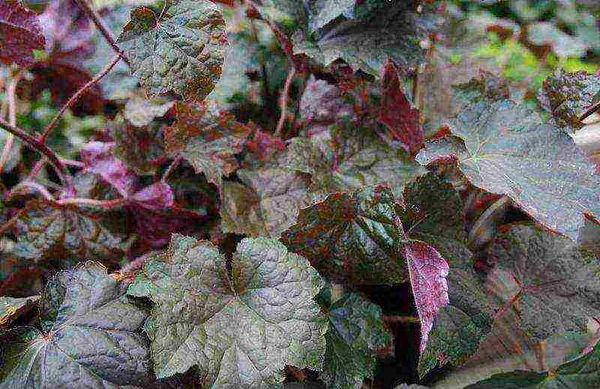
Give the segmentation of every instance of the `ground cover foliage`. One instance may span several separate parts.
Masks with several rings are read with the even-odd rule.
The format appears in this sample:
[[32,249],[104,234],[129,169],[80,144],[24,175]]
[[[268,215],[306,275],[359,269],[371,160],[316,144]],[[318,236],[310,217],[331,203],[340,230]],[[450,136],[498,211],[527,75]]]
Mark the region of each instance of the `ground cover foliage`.
[[592,1],[553,1],[221,0],[115,1],[61,0],[40,1],[6,0],[0,6],[0,388],[273,388],[408,388],[600,387],[600,95],[598,5]]

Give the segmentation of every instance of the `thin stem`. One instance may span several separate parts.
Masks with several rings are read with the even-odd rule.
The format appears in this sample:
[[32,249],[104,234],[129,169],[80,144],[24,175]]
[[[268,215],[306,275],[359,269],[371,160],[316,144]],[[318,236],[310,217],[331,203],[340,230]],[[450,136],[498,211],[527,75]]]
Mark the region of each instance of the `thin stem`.
[[182,158],[179,154],[172,162],[164,173],[161,179],[162,182],[167,182],[167,181],[170,176],[177,168],[181,162]]
[[143,255],[137,258],[123,266],[119,271],[119,273],[124,274],[128,274],[133,273],[141,269],[145,264],[151,257],[153,253],[151,252]]
[[20,139],[33,150],[43,154],[48,159],[55,169],[56,172],[61,181],[70,188],[72,184],[70,175],[65,166],[60,160],[54,152],[45,145],[16,126],[12,125],[0,117],[0,126]]
[[59,205],[68,205],[87,206],[97,208],[101,208],[105,210],[119,208],[127,204],[127,199],[121,198],[113,200],[99,200],[84,198],[64,198],[55,202]]
[[293,81],[296,73],[296,69],[292,66],[285,81],[284,88],[281,94],[280,99],[280,108],[281,112],[279,120],[276,129],[275,134],[278,138],[281,136],[286,119],[287,115],[287,110],[289,94],[290,88]]
[[[11,125],[16,126],[16,88],[21,76],[19,72],[13,79],[11,79],[7,86],[8,115],[8,120]],[[5,142],[4,147],[0,156],[0,174],[4,169],[4,167],[8,161],[10,157],[11,150],[14,144],[14,134],[9,134]]]
[[71,108],[87,90],[97,83],[110,72],[119,61],[122,58],[118,55],[113,58],[113,59],[105,68],[92,79],[76,92],[62,107],[58,113],[46,127],[43,133],[40,138],[40,142],[44,143],[63,115],[67,109]]
[[581,121],[585,120],[587,118],[596,112],[600,110],[600,102],[598,102],[594,104],[583,113],[579,119]]
[[54,198],[44,186],[36,182],[30,181],[22,181],[13,188],[12,188],[7,197],[10,198],[17,192],[19,188],[28,188],[34,191],[39,193],[43,196],[45,200],[52,201],[56,200]]
[[129,60],[118,46],[112,34],[105,26],[102,21],[100,17],[89,5],[86,0],[75,0],[80,9],[90,18],[112,48],[124,61],[129,67],[130,65]]

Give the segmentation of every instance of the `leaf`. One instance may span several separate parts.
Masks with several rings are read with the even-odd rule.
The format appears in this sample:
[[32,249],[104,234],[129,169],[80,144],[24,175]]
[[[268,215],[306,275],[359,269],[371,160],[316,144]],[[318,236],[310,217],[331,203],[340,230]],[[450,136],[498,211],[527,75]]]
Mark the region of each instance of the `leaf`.
[[600,316],[600,308],[597,303],[600,298],[600,279],[597,274],[597,266],[592,263],[588,264],[582,256],[576,244],[565,238],[528,226],[514,225],[506,232],[496,238],[489,255],[495,266],[489,274],[487,282],[489,291],[501,301],[501,309],[497,316],[499,317],[509,311],[515,311],[520,328],[535,341],[541,341],[555,334],[570,331],[585,332],[588,319]]
[[206,109],[203,105],[178,103],[177,108],[177,120],[175,124],[166,130],[166,140],[169,153],[174,156],[178,154],[191,163],[197,173],[204,173],[208,181],[219,187],[222,185],[222,176],[228,176],[236,171],[239,165],[235,155],[240,153],[252,129],[236,121],[233,116],[224,114],[217,118],[206,115]]
[[553,22],[538,22],[532,23],[527,27],[528,39],[533,45],[540,46],[547,46],[559,57],[574,57],[579,58],[584,56],[588,50],[589,47],[584,40],[572,36],[560,30]]
[[410,279],[415,303],[420,320],[421,326],[421,332],[420,349],[422,353],[425,350],[431,329],[438,314],[439,310],[449,304],[448,291],[448,286],[445,278],[448,276],[449,267],[446,261],[434,248],[423,242],[412,242],[405,245],[403,249],[409,271]]
[[[439,161],[458,160],[459,169],[473,185],[493,193],[507,195],[518,206],[546,227],[575,239],[584,221],[584,213],[600,216],[600,200],[597,189],[600,179],[594,175],[594,167],[566,133],[554,126],[541,123],[539,117],[525,107],[506,100],[493,102],[480,101],[463,110],[451,124],[452,134],[464,140],[464,146],[453,140],[451,145],[440,140],[434,143],[435,149],[428,147],[416,157],[423,164]],[[445,145],[440,151],[440,142]]]
[[364,285],[375,284],[394,284],[407,280],[407,272],[402,262],[401,249],[407,238],[404,233],[393,196],[389,188],[382,186],[376,186],[363,189],[353,193],[334,193],[329,195],[322,201],[300,210],[297,222],[283,234],[282,240],[287,247],[309,259],[311,263],[319,272],[335,282]]
[[311,191],[321,194],[325,194],[338,191],[350,191],[385,183],[389,185],[396,197],[401,198],[405,185],[427,172],[425,169],[413,162],[403,150],[397,150],[385,144],[371,134],[360,133],[353,133],[348,129],[344,130],[327,132],[311,139],[301,138],[296,138],[291,141],[286,154],[280,163],[288,168],[308,173],[312,176]]
[[223,184],[221,214],[222,222],[221,227],[225,233],[232,233],[245,234],[251,236],[266,236],[277,237],[295,222],[299,209],[310,204],[313,196],[309,192],[307,178],[300,173],[288,170],[273,168],[264,168],[256,170],[243,169],[238,171],[238,177],[243,184],[227,181]]
[[28,66],[34,63],[33,50],[43,50],[45,42],[37,16],[34,12],[23,6],[20,0],[5,0],[0,5],[0,61],[9,64],[13,62],[21,66]]
[[495,375],[490,378],[467,387],[470,389],[501,388],[559,388],[595,387],[600,385],[600,345],[597,345],[591,352],[578,358],[564,364],[553,370],[541,373],[529,371],[516,371],[509,373],[503,373]]
[[114,156],[115,142],[104,142],[92,141],[83,146],[81,152],[81,158],[84,164],[84,171],[88,173],[96,174],[113,187],[123,196],[126,197],[132,192],[137,184],[137,178],[122,161]]
[[264,387],[281,383],[284,377],[282,371],[285,365],[321,370],[325,348],[326,322],[313,298],[323,285],[318,273],[300,256],[290,253],[278,241],[262,238],[241,240],[231,262],[231,273],[227,271],[226,260],[211,243],[174,234],[167,251],[151,258],[129,289],[130,295],[150,298],[154,304],[150,320],[145,327],[150,338],[155,372],[160,379],[183,373],[196,366],[201,386],[234,387]]
[[8,338],[9,344],[3,348],[4,360],[0,373],[3,387],[23,388],[46,387],[75,387],[104,388],[146,384],[150,371],[149,354],[146,341],[141,331],[146,315],[144,311],[131,304],[125,294],[124,285],[112,278],[100,264],[87,263],[77,269],[59,273],[48,285],[43,300],[45,310],[40,327],[22,327],[15,330]]
[[149,125],[155,118],[159,118],[165,115],[174,104],[174,102],[159,98],[147,99],[139,94],[134,94],[128,99],[124,109],[124,116],[130,123],[136,127],[143,127]]
[[392,139],[400,141],[406,150],[412,154],[416,154],[423,146],[424,137],[422,128],[420,124],[420,116],[418,111],[405,96],[397,70],[392,62],[388,62],[383,68],[381,77],[382,91],[381,105],[379,117],[379,121],[385,125],[391,133]]
[[18,220],[17,225],[19,230],[18,239],[14,252],[19,257],[37,262],[46,259],[70,257],[82,260],[95,259],[106,261],[118,259],[124,254],[127,244],[104,227],[95,216],[83,212],[76,208],[67,206],[61,206],[41,201],[33,201],[27,205],[26,211],[22,213]]
[[135,205],[146,210],[160,210],[172,207],[174,203],[174,194],[170,186],[164,182],[157,182],[142,189],[131,196],[131,200],[136,203]]
[[309,2],[309,29],[312,31],[316,31],[342,15],[350,18],[352,17],[356,0],[313,0]]
[[202,100],[212,91],[221,74],[224,57],[224,47],[227,42],[224,19],[218,7],[209,1],[179,0],[172,0],[160,15],[149,7],[139,7],[131,12],[131,19],[124,27],[117,41],[131,62],[132,74],[140,79],[141,84],[153,95],[166,93],[171,91],[188,99]]
[[22,298],[17,298],[5,296],[0,296],[0,328],[4,327],[8,325],[35,306],[35,305],[39,299],[39,296],[34,296]]
[[312,58],[322,65],[327,66],[341,58],[355,70],[361,70],[377,77],[381,68],[390,59],[403,68],[413,67],[422,61],[424,50],[421,46],[421,41],[427,40],[427,33],[417,14],[413,12],[411,2],[398,2],[382,5],[378,11],[367,17],[357,20],[345,20],[330,27],[319,31],[314,38],[305,32],[297,31],[293,38],[295,54],[305,54]]
[[320,377],[328,387],[344,389],[352,389],[360,386],[365,378],[372,378],[376,367],[376,354],[392,346],[392,338],[382,320],[382,311],[378,306],[366,300],[356,293],[346,295],[331,305],[328,309],[329,328],[326,335],[327,343],[327,348],[323,370]]
[[136,127],[132,125],[121,125],[117,124],[111,131],[111,136],[114,138],[115,146],[113,154],[125,163],[127,167],[137,174],[142,175],[155,175],[157,171],[167,158],[164,142],[164,136],[161,127],[156,124],[143,127]]
[[594,97],[600,90],[600,78],[596,75],[590,75],[584,72],[568,73],[562,71],[558,71],[545,80],[542,88],[538,93],[538,99],[542,108],[551,113],[554,120],[559,126],[570,127],[577,131],[582,125],[580,118],[583,114],[594,102]]

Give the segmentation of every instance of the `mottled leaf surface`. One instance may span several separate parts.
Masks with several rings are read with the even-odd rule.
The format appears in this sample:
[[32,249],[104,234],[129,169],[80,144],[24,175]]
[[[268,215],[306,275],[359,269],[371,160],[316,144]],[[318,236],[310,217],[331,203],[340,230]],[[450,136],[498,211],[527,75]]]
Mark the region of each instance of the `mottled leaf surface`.
[[128,99],[124,109],[124,116],[131,124],[137,127],[141,127],[149,125],[155,118],[159,118],[165,115],[169,109],[173,106],[174,102],[159,98],[152,98],[148,99],[140,94],[134,94]]
[[407,241],[399,216],[396,212],[396,204],[389,188],[381,186],[367,188],[353,193],[332,193],[322,201],[301,210],[296,224],[283,234],[283,242],[293,251],[305,256],[323,274],[338,283],[365,284],[393,284],[406,280],[407,274],[401,255],[402,244]]
[[252,170],[243,169],[237,172],[242,183],[226,181],[223,186],[221,213],[223,232],[245,234],[251,236],[266,236],[279,237],[281,233],[295,223],[300,209],[311,204],[313,197],[308,190],[308,180],[303,174],[285,169],[273,168],[262,168],[264,169]]
[[17,223],[20,232],[14,253],[21,258],[37,261],[50,258],[72,257],[82,260],[98,259],[107,260],[115,259],[121,256],[126,248],[126,244],[102,225],[96,216],[84,212],[74,207],[56,205],[39,201],[28,204],[27,209],[20,217]]
[[584,72],[568,73],[561,71],[557,71],[556,73],[545,80],[542,88],[538,94],[538,99],[542,107],[551,114],[555,122],[561,126],[570,127],[574,129],[578,129],[583,125],[579,119],[584,112],[594,103],[593,98],[600,90],[600,77],[597,75],[591,75]]
[[284,377],[283,368],[287,365],[318,370],[322,367],[325,348],[326,321],[313,299],[322,287],[322,280],[306,259],[287,251],[282,244],[274,240],[262,238],[241,240],[231,262],[231,273],[227,270],[225,257],[211,243],[173,234],[169,249],[150,260],[129,290],[130,295],[150,298],[154,304],[150,320],[145,327],[150,339],[155,372],[160,379],[184,372],[195,366],[203,385],[228,388],[251,387],[264,387],[281,383]]
[[37,301],[39,300],[39,296],[34,296],[22,298],[17,298],[5,296],[0,296],[0,328],[1,328],[11,323],[21,315],[25,313],[34,306]]
[[543,124],[537,115],[523,106],[507,100],[493,102],[480,101],[463,110],[451,124],[451,132],[464,141],[464,152],[456,142],[439,147],[441,141],[437,141],[434,149],[429,148],[417,157],[423,163],[441,159],[447,161],[450,157],[459,161],[459,167],[472,184],[493,193],[507,195],[522,209],[546,227],[576,239],[580,228],[584,222],[584,213],[599,215],[600,194],[597,189],[600,184],[600,179],[594,175],[594,167],[568,134],[553,125]]
[[352,389],[360,386],[364,379],[373,377],[376,365],[376,354],[381,351],[391,346],[392,338],[390,334],[383,324],[381,308],[358,295],[353,293],[346,295],[331,305],[328,309],[329,328],[326,335],[327,343],[327,348],[323,370],[320,376],[329,388]]
[[315,31],[327,25],[328,23],[341,16],[352,17],[356,0],[312,0],[308,2],[309,16],[309,27],[311,31]]
[[509,373],[503,373],[495,375],[490,378],[467,387],[471,389],[512,388],[546,389],[563,388],[590,388],[600,386],[600,346],[597,345],[589,354],[581,356],[560,366],[554,370],[541,373],[530,371],[516,371]]
[[99,264],[88,263],[76,269],[60,273],[48,284],[42,301],[45,308],[39,328],[29,327],[18,327],[8,338],[9,343],[3,346],[4,363],[0,371],[1,387],[8,388],[72,387],[102,388],[115,388],[127,386],[142,386],[147,383],[150,372],[149,352],[146,339],[142,333],[142,327],[146,317],[145,312],[131,303],[125,294],[126,287],[117,281]]
[[173,92],[187,98],[201,100],[211,92],[220,76],[224,59],[224,48],[227,43],[224,19],[218,7],[208,0],[197,1],[189,0],[170,0],[164,12],[146,7],[139,7],[132,11],[130,20],[117,40],[131,62],[133,75],[139,78],[142,85],[153,94],[162,94],[168,92]]
[[15,63],[21,66],[27,66],[33,64],[34,60],[33,55],[33,50],[43,50],[45,42],[44,36],[37,16],[34,12],[23,6],[20,0],[7,0],[0,3],[0,60],[6,64]]
[[513,310],[517,315],[521,327],[534,341],[541,341],[554,334],[569,331],[585,332],[588,319],[600,316],[600,279],[597,274],[598,266],[593,263],[588,264],[579,251],[577,245],[566,238],[528,226],[515,225],[505,233],[497,237],[490,251],[490,257],[496,264],[488,276],[487,284],[489,292],[500,301],[501,307],[500,315]]

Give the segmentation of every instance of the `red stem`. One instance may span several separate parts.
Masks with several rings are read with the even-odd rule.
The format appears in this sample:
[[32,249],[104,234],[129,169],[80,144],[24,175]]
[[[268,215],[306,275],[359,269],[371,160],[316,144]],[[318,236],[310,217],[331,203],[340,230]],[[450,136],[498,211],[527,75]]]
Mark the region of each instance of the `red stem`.
[[280,108],[281,114],[276,128],[275,135],[280,138],[287,116],[287,110],[289,94],[289,91],[295,75],[296,70],[292,63],[291,68],[286,79],[283,90],[280,97]]

